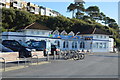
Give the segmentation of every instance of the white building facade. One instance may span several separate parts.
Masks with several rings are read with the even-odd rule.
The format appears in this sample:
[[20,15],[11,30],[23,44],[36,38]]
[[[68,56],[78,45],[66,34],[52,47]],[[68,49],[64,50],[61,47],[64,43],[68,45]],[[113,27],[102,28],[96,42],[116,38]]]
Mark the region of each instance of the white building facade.
[[[58,48],[62,50],[79,50],[83,51],[98,52],[113,52],[114,40],[115,39],[109,38],[109,35],[103,34],[96,34],[98,33],[90,34],[81,34],[75,35],[75,33],[71,31],[71,32],[67,34],[67,33],[64,29],[61,33],[57,30],[53,31],[48,28],[43,26],[41,27],[40,27],[41,25],[37,24],[39,23],[33,23],[33,24],[28,26],[24,29],[21,30],[21,32],[3,32],[2,37],[3,40],[23,40],[21,41],[26,42],[30,40],[42,41],[40,40],[50,41],[51,43],[52,44],[57,45]],[[38,26],[39,25],[39,29],[37,29],[38,27],[35,28],[35,26]],[[33,28],[34,26],[34,30]]]
[[41,15],[49,16],[53,16],[53,17],[61,15],[60,13],[49,8],[43,7],[41,5],[39,10]]

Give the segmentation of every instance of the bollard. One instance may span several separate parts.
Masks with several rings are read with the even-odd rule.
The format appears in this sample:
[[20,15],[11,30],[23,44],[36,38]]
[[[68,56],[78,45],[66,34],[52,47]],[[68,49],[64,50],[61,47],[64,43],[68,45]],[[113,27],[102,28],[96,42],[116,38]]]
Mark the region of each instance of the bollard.
[[57,51],[57,59],[59,59],[59,51]]
[[47,61],[49,61],[49,55],[48,51],[46,51],[47,55]]
[[28,59],[24,58],[25,61],[24,66],[26,67],[27,60]]
[[57,59],[59,59],[59,51],[57,51],[57,57],[58,55]]
[[59,50],[59,59],[61,59],[61,52]]
[[17,57],[17,62],[18,62],[17,66],[19,66],[19,57]]
[[55,61],[56,57],[56,52],[54,50],[54,55],[52,56],[54,56],[53,58]]

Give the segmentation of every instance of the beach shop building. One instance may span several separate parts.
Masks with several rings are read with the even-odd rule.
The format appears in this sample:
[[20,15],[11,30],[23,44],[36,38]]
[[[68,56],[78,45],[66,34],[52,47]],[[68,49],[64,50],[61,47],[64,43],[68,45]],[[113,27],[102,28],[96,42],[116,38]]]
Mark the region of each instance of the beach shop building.
[[109,37],[110,35],[110,34],[105,32],[101,30],[96,28],[92,29],[92,28],[84,32],[80,32],[76,33],[77,35],[72,31],[68,33],[64,30],[61,32],[60,32],[57,30],[54,31],[45,26],[42,25],[38,23],[33,23],[25,27],[18,32],[3,32],[2,37],[3,40],[22,40],[24,42],[31,40],[41,41],[42,40],[52,42],[50,43],[56,45],[59,49],[64,50],[80,50],[84,51],[99,52],[113,52],[113,47],[114,39]]

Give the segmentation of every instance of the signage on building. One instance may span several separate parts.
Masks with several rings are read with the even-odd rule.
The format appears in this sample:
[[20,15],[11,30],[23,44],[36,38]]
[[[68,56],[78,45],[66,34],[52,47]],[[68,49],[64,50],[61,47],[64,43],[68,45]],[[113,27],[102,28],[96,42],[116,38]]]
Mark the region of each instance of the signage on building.
[[80,36],[76,36],[68,35],[49,35],[49,37],[55,38],[68,39],[80,39]]
[[89,40],[93,40],[93,36],[84,36],[80,39]]

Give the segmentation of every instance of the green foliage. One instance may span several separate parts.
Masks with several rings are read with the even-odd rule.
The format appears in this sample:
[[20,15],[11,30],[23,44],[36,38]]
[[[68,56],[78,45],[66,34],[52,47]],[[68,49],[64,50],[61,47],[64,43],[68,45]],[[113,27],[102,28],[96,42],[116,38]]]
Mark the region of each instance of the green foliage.
[[[70,12],[72,11],[73,13],[72,14],[72,18],[75,18],[76,16],[77,19],[81,19],[84,14],[83,12],[85,11],[84,4],[85,2],[83,0],[82,2],[78,2],[72,3],[67,7],[67,11]],[[75,15],[74,17],[74,12],[75,14]],[[74,11],[78,11],[76,12]]]
[[11,9],[3,8],[2,11],[2,23],[3,31],[6,31],[3,29],[6,29],[10,31],[14,31],[22,28],[22,27],[32,23],[36,20],[36,16],[28,12],[24,11],[17,10],[10,8]]
[[72,21],[68,18],[62,16],[52,17],[45,16],[41,16],[39,19],[39,20],[36,21],[45,25],[53,30],[57,30],[55,29],[61,30],[65,30],[63,29],[68,30],[69,30],[72,25],[73,25]]
[[120,38],[116,38],[115,40],[116,42],[116,46],[119,47],[120,47]]

